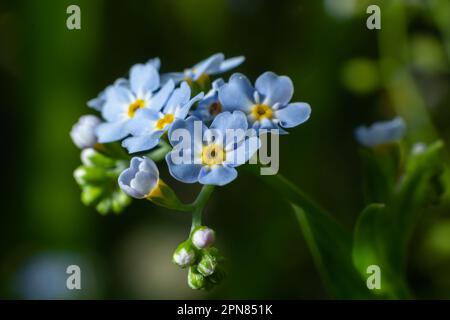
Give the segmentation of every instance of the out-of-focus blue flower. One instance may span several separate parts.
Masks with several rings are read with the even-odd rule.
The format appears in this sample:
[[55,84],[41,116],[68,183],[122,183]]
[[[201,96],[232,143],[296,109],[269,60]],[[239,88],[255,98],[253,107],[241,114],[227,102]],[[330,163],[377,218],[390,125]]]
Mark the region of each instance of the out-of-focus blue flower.
[[[51,299],[68,299],[93,298],[97,292],[98,283],[96,282],[95,271],[91,260],[87,257],[77,253],[71,252],[67,252],[49,251],[36,254],[28,259],[24,265],[20,267],[15,279],[14,287],[20,299],[42,299],[46,300]],[[72,265],[76,265],[80,267],[81,273],[81,290],[69,290],[67,286],[67,279],[71,274],[67,274],[67,268]]]
[[196,64],[194,67],[186,69],[182,72],[175,72],[164,74],[162,75],[163,81],[162,79],[163,84],[167,79],[171,79],[176,82],[189,79],[190,80],[195,81],[199,80],[202,76],[209,75],[213,75],[223,73],[228,71],[238,66],[245,61],[245,57],[241,56],[230,58],[225,60],[224,53],[217,53],[202,61]]
[[[96,110],[101,112],[106,101],[106,94],[107,90],[114,88],[114,86],[119,85],[128,86],[129,84],[128,80],[124,78],[120,78],[115,81],[113,85],[109,85],[107,88],[100,92],[98,96],[88,101],[87,104],[90,107]],[[160,59],[157,57],[149,60],[147,63],[152,65],[158,70],[160,69],[160,65],[161,65]]]
[[293,95],[293,84],[289,77],[285,76],[279,76],[272,72],[266,72],[257,78],[254,88],[244,75],[236,73],[231,76],[229,82],[219,88],[219,99],[224,111],[242,110],[245,113],[250,124],[255,129],[277,129],[281,133],[287,133],[281,128],[289,128],[294,127],[303,123],[309,119],[311,111],[309,104],[300,102],[289,103]]
[[173,122],[177,119],[185,119],[192,105],[203,97],[203,92],[191,99],[191,90],[189,86],[186,82],[182,82],[179,88],[174,90],[171,96],[164,107],[162,111],[145,108],[137,111],[135,117],[129,122],[129,133],[133,136],[124,140],[122,144],[131,153],[152,149],[158,144],[161,137],[165,132],[169,130]]
[[97,142],[97,138],[95,134],[96,127],[101,123],[101,119],[93,115],[84,115],[79,118],[78,122],[74,124],[71,130],[70,135],[75,145],[81,149],[90,148],[94,146]]
[[197,107],[192,114],[193,115],[203,121],[207,122],[213,120],[216,115],[222,111],[222,107],[219,101],[218,95],[218,91],[220,87],[224,85],[225,83],[223,79],[220,78],[215,80],[212,84],[212,88],[204,97],[199,103]]
[[[254,135],[249,136],[245,134],[239,135],[232,139],[224,138],[231,132],[227,130],[247,132],[248,126],[245,114],[240,111],[236,111],[232,113],[228,112],[222,113],[217,116],[212,123],[209,129],[199,120],[194,117],[190,117],[186,120],[176,120],[169,131],[169,140],[174,148],[171,152],[166,155],[166,159],[171,175],[178,180],[187,183],[193,183],[197,182],[208,185],[217,185],[221,186],[229,183],[237,177],[236,167],[246,162],[257,151],[260,146],[260,139]],[[183,137],[182,141],[178,140],[177,136],[182,130],[189,135],[191,143],[187,147]],[[197,132],[200,127],[201,132]],[[181,155],[184,159],[179,159]]]
[[159,172],[155,163],[150,159],[146,157],[133,157],[130,163],[130,167],[124,170],[120,175],[118,179],[119,186],[125,193],[134,198],[141,199],[146,198],[158,184],[159,176]]
[[377,122],[368,127],[364,126],[358,127],[355,131],[355,136],[358,142],[364,146],[369,147],[375,147],[379,145],[390,143],[400,140],[404,135],[406,131],[406,125],[403,119],[399,117],[392,119],[393,120]]
[[128,127],[128,123],[135,115],[137,110],[144,108],[159,111],[166,102],[175,87],[173,81],[168,81],[160,89],[160,76],[153,60],[145,64],[136,64],[131,69],[128,83],[121,82],[106,90],[105,95],[105,102],[102,111],[102,115],[106,122],[98,126],[97,131],[97,135],[101,143],[116,141],[125,137],[129,134]]

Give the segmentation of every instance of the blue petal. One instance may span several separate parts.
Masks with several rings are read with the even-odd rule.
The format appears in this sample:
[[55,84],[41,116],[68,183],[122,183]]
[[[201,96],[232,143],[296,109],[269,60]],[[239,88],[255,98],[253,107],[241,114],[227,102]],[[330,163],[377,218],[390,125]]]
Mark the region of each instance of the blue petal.
[[182,182],[187,183],[193,183],[197,182],[200,171],[202,167],[200,164],[174,164],[172,160],[172,155],[171,157],[172,151],[166,155],[166,162],[167,162],[170,174],[176,179]]
[[248,161],[257,151],[261,146],[261,142],[259,138],[255,136],[253,136],[246,139],[236,148],[232,150],[226,152],[226,160],[224,163],[229,166],[234,167],[241,165]]
[[248,126],[247,118],[243,112],[239,111],[235,111],[231,113],[229,112],[224,112],[217,115],[211,124],[210,129],[215,129],[219,130],[224,134],[226,134],[226,130],[231,129],[229,130],[234,130],[238,129],[247,130]]
[[170,95],[173,91],[175,86],[175,84],[172,80],[168,80],[163,86],[150,100],[149,104],[145,107],[147,108],[156,111],[160,111],[164,105],[167,101]]
[[133,153],[140,152],[152,149],[157,146],[164,131],[158,131],[151,134],[126,138],[122,143],[122,146],[126,148],[129,153]]
[[358,142],[365,146],[370,147],[374,147],[380,145],[397,141],[401,139],[404,135],[406,131],[406,125],[403,119],[398,117],[388,121],[377,122],[368,127],[363,126],[359,127],[355,130],[355,135]]
[[274,105],[276,103],[280,103],[282,107],[287,104],[291,100],[293,93],[293,86],[292,82],[289,77],[285,76],[279,76],[272,72],[265,72],[256,80],[255,87],[259,93],[263,94],[264,98],[264,104],[270,105]]
[[188,114],[191,107],[194,103],[202,99],[203,97],[203,92],[200,93],[196,95],[196,96],[180,107],[176,109],[175,113],[174,114],[176,118],[181,119],[185,119]]
[[251,85],[249,81],[244,75],[238,73],[234,73],[230,78],[228,83],[219,88],[219,100],[222,105],[224,109],[229,111],[238,110],[249,111],[253,104],[253,95],[254,89]]
[[127,124],[127,131],[134,136],[138,136],[142,135],[149,134],[155,131],[155,126],[156,122],[160,119],[159,113],[145,108],[143,108],[136,111],[135,115]]
[[235,57],[227,59],[220,64],[219,70],[218,71],[214,73],[225,72],[238,66],[244,62],[245,61],[245,57],[243,56],[237,56],[239,57]]
[[299,125],[303,123],[309,119],[311,112],[311,108],[309,104],[305,103],[299,103],[290,103],[285,107],[281,109],[275,111],[275,116],[280,120],[279,124],[283,127],[287,128],[291,128]]
[[147,61],[147,64],[149,64],[153,66],[156,70],[159,70],[161,65],[161,62],[159,57],[154,57],[156,58],[152,58]]
[[227,166],[219,165],[215,165],[217,166],[209,167],[206,166],[201,168],[198,180],[201,184],[222,186],[227,184],[234,180],[237,176],[237,172],[236,169]]
[[115,85],[106,91],[106,101],[104,106],[102,110],[102,116],[108,121],[115,121],[122,120],[127,117],[128,107],[135,99],[131,91],[127,87],[119,85]]
[[175,89],[167,102],[166,107],[165,105],[163,113],[173,113],[175,108],[176,107],[184,104],[188,102],[190,98],[191,92],[191,90],[188,84],[184,81],[185,82],[182,82],[179,88]]
[[144,96],[148,92],[152,92],[159,88],[160,84],[159,73],[152,64],[136,64],[131,68],[130,73],[130,85],[134,93],[140,97]]
[[[185,120],[178,119],[173,122],[171,127],[170,127],[168,135],[169,141],[173,147],[174,147],[183,141],[178,141],[173,139],[175,131],[181,129],[187,130],[186,134],[189,134],[191,141],[191,150],[197,150],[202,148],[203,142],[202,135],[207,129],[205,125],[197,118],[192,116]],[[198,128],[198,131],[202,132],[195,132],[194,128]]]
[[161,75],[161,84],[165,84],[166,83],[170,80],[174,81],[175,85],[176,84],[182,81],[185,77],[184,73],[182,72],[173,72],[169,73],[166,73]]
[[99,124],[96,129],[96,134],[100,143],[106,143],[115,141],[120,140],[128,135],[126,128],[127,121],[119,121],[115,122],[108,122]]
[[217,53],[202,61],[195,65],[192,69],[193,75],[194,73],[193,80],[196,81],[203,74],[205,73],[210,74],[210,71],[218,70],[220,68],[220,64],[222,63],[224,59],[224,55],[221,53]]

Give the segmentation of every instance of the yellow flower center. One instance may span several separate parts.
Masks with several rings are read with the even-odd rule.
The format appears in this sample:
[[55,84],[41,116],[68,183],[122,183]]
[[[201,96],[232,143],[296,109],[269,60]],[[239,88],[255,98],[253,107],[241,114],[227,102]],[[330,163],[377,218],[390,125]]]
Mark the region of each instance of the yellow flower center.
[[174,120],[174,116],[171,114],[165,114],[163,118],[159,119],[156,123],[156,128],[159,130],[163,130],[165,126],[172,123]]
[[211,166],[223,163],[225,161],[226,155],[224,149],[220,146],[216,144],[209,144],[211,145],[204,146],[202,150],[202,156],[201,154],[202,164],[204,165]]
[[137,99],[137,100],[130,104],[128,108],[128,115],[130,118],[134,117],[135,114],[137,110],[144,107],[145,105],[145,101],[141,99]]
[[255,105],[254,105],[251,111],[252,116],[258,121],[264,119],[264,118],[271,119],[273,116],[273,112],[271,108],[267,105],[263,104],[257,104]]
[[214,116],[220,113],[222,109],[222,107],[220,103],[219,102],[215,102],[211,104],[209,108],[209,112],[211,116]]

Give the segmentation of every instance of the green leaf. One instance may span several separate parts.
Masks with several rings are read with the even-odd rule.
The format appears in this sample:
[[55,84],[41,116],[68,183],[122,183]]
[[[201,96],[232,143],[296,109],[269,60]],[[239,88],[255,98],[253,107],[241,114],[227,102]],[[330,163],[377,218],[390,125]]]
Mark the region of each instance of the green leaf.
[[[259,176],[264,180],[290,202],[295,212],[306,240],[325,285],[334,297],[344,299],[350,299],[373,298],[372,294],[365,285],[365,281],[363,281],[352,263],[352,240],[351,233],[344,229],[337,221],[300,191],[296,186],[280,175]],[[258,170],[253,173],[259,173]]]
[[359,218],[355,229],[353,251],[353,263],[363,279],[367,279],[369,275],[367,272],[368,267],[374,265],[378,266],[381,271],[381,288],[372,290],[374,294],[376,294],[381,298],[408,298],[410,297],[403,274],[394,268],[392,262],[389,258],[389,247],[393,244],[388,240],[387,242],[385,230],[389,228],[388,216],[386,216],[386,207],[382,204],[371,204],[362,212]]
[[352,263],[351,256],[352,241],[350,234],[343,229],[336,221],[327,214],[316,210],[305,210],[295,204],[292,204],[307,243],[313,255],[316,264],[325,284],[334,297],[344,299],[351,299],[372,298],[372,294],[365,286],[365,281],[358,274]]
[[361,276],[366,277],[366,270],[369,265],[378,265],[381,270],[382,285],[380,291],[374,291],[384,298],[411,298],[404,275],[405,271],[406,248],[420,211],[426,204],[430,194],[434,191],[431,187],[433,178],[441,172],[440,155],[443,145],[441,141],[437,141],[421,152],[411,154],[407,160],[405,172],[400,182],[392,192],[386,205],[371,204],[363,211],[358,220],[355,228],[353,252],[353,261]]

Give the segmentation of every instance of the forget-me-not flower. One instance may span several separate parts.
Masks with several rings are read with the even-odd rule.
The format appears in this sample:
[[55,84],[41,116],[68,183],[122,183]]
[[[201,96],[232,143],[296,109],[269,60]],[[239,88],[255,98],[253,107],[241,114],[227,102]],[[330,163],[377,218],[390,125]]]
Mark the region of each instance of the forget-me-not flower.
[[130,162],[130,167],[124,170],[120,175],[118,179],[119,186],[122,190],[124,192],[130,196],[137,199],[142,199],[150,196],[152,191],[157,188],[159,180],[159,172],[155,163],[150,159],[146,157],[133,157]]
[[160,86],[160,77],[157,69],[152,62],[144,64],[137,64],[132,67],[130,71],[129,82],[127,85],[123,83],[115,85],[106,91],[106,100],[102,110],[102,115],[106,122],[98,126],[97,133],[100,142],[105,143],[119,140],[125,137],[129,134],[128,127],[128,123],[135,115],[137,110],[144,108],[152,110],[160,110],[167,100],[174,89],[174,85],[173,81],[167,81],[161,89]]
[[217,53],[202,61],[198,63],[194,66],[190,68],[185,69],[184,72],[175,72],[164,74],[162,75],[164,83],[166,79],[171,79],[177,83],[183,80],[193,81],[197,81],[206,76],[218,74],[226,72],[238,66],[246,60],[243,56],[239,56],[227,59],[226,60],[223,53]]
[[242,74],[236,73],[231,76],[229,82],[219,88],[219,99],[224,111],[240,110],[245,113],[250,124],[255,129],[277,129],[281,134],[286,132],[281,128],[289,128],[294,127],[303,123],[309,119],[311,111],[309,104],[302,102],[298,102],[290,103],[293,93],[293,84],[289,77],[285,76],[279,76],[272,72],[266,72],[258,77],[253,87],[248,79]]
[[404,135],[406,131],[406,125],[404,121],[401,117],[397,117],[391,120],[376,122],[369,127],[363,126],[358,127],[355,131],[355,136],[358,142],[364,146],[369,147],[374,147],[385,144],[394,142],[400,140]]
[[[240,111],[236,111],[232,113],[225,112],[218,115],[213,121],[209,129],[199,120],[194,117],[190,117],[186,120],[176,120],[169,131],[169,140],[174,148],[171,152],[166,155],[166,159],[171,175],[178,180],[187,183],[193,183],[197,182],[208,185],[217,185],[221,186],[227,184],[232,181],[237,177],[237,172],[235,168],[250,159],[260,146],[260,139],[254,135],[236,135],[236,139],[224,139],[230,131],[240,132],[247,132],[248,126],[247,120],[245,114]],[[188,147],[184,142],[184,138],[180,141],[174,133],[180,129],[184,129],[189,135],[191,142]],[[188,155],[188,161],[180,161],[176,158],[182,154],[182,156]],[[195,132],[199,126],[201,129],[201,133]],[[183,145],[180,150],[181,143]]]
[[191,99],[191,90],[189,86],[186,82],[182,82],[179,88],[175,89],[164,107],[162,111],[158,110],[145,108],[137,111],[135,117],[130,121],[129,128],[129,133],[133,136],[124,140],[122,144],[131,153],[148,150],[153,148],[158,144],[161,137],[165,132],[169,130],[173,122],[177,119],[185,119],[192,105],[203,97],[203,92]]
[[218,89],[226,83],[220,78],[213,81],[211,90],[208,92],[200,102],[192,114],[193,115],[203,121],[207,122],[213,120],[216,115],[222,112],[222,107],[219,101],[218,96]]
[[[92,99],[87,102],[87,104],[89,107],[101,112],[106,101],[106,92],[111,89],[116,85],[121,85],[128,86],[129,84],[128,80],[124,78],[120,78],[115,81],[113,85],[110,85],[105,89],[99,93],[97,97]],[[161,65],[160,59],[157,57],[149,60],[147,63],[152,65],[158,70],[160,69],[160,65]]]

